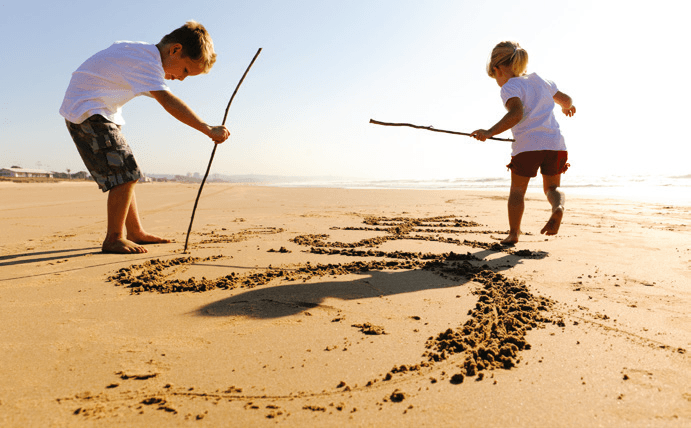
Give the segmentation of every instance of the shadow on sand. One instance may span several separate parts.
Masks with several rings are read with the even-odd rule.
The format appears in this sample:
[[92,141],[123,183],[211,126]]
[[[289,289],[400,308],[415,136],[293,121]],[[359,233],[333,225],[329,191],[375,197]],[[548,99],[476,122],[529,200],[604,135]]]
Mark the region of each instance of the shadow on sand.
[[[28,253],[16,254],[0,256],[0,266],[7,266],[43,262],[80,257],[90,254],[94,254],[101,253],[101,247],[87,247],[87,248],[46,251]],[[69,253],[81,252],[74,254]],[[6,260],[12,260],[14,261],[4,261]],[[20,260],[13,260],[14,259],[22,259]],[[45,257],[38,257],[40,256],[47,256]]]
[[[7,266],[56,261],[80,258],[81,257],[100,254],[105,256],[100,247],[92,247],[39,252],[0,256],[0,260],[22,259],[5,262],[0,262],[0,267]],[[0,282],[9,281],[56,274],[83,270],[96,267],[99,267],[123,263],[122,259],[115,261],[71,268],[47,272],[34,273],[15,277],[5,278],[0,278]],[[127,261],[135,261],[148,260],[152,257],[146,253],[136,256],[134,254],[126,255],[116,255],[108,254],[108,256],[120,256],[125,257]],[[48,257],[35,257],[38,256],[46,256],[52,255]]]
[[[251,318],[266,319],[286,317],[319,307],[329,308],[322,304],[327,299],[353,300],[375,298],[432,289],[460,287],[471,282],[466,278],[447,278],[427,267],[412,270],[372,271],[348,274],[359,277],[348,281],[292,282],[279,284],[267,287],[254,288],[203,306],[192,313],[198,316],[220,317],[229,316],[243,316]],[[474,265],[484,265],[495,272],[508,269],[520,264],[523,257],[510,254],[488,261],[483,260],[485,256],[498,253],[491,250],[483,250],[471,255],[476,258]],[[530,258],[545,258],[547,253],[540,253]]]

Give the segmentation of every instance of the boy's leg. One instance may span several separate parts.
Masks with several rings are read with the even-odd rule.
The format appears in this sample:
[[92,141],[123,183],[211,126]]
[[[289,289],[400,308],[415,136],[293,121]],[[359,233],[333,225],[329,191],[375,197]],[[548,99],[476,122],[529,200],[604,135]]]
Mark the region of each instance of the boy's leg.
[[552,213],[550,218],[541,231],[541,234],[551,235],[555,235],[558,233],[565,209],[565,195],[559,188],[560,184],[561,174],[555,175],[543,175],[543,188],[548,200],[552,207]]
[[125,220],[125,225],[127,233],[127,239],[135,243],[140,244],[169,243],[173,240],[163,238],[149,233],[144,230],[138,212],[135,192],[133,191],[126,219]]
[[108,253],[146,253],[147,251],[143,246],[131,241],[125,237],[125,228],[126,220],[129,216],[130,208],[134,193],[134,187],[137,181],[131,181],[114,187],[109,190],[107,205],[107,235],[102,246],[102,251]]
[[519,241],[519,237],[521,233],[520,227],[525,206],[524,199],[530,179],[531,178],[518,175],[512,172],[510,193],[508,201],[508,213],[510,230],[508,236],[500,243],[507,245],[515,244]]
[[139,217],[134,190],[134,186],[142,174],[127,143],[122,135],[120,126],[110,122],[100,115],[95,115],[90,117],[81,124],[76,124],[66,121],[68,129],[85,164],[100,187],[104,192],[108,191],[108,227],[106,239],[103,245],[103,252],[128,253],[142,253],[147,251],[139,244],[158,243],[167,243],[172,241],[148,233],[144,231]]

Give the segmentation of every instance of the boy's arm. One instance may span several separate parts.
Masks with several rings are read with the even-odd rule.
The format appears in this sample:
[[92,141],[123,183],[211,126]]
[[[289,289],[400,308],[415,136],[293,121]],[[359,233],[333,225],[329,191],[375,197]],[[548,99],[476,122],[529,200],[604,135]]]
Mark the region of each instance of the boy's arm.
[[523,119],[523,105],[521,101],[518,97],[513,97],[508,100],[507,101],[505,106],[508,111],[503,118],[488,130],[480,129],[471,133],[471,136],[481,141],[485,141],[486,139],[503,132],[518,124]]
[[562,108],[562,112],[567,116],[570,117],[574,115],[576,111],[575,105],[573,106],[571,97],[564,93],[558,91],[553,97],[554,101]]
[[183,123],[203,133],[212,139],[215,143],[222,143],[231,135],[225,126],[209,126],[200,118],[196,115],[197,114],[179,98],[169,91],[161,90],[163,91],[150,91],[151,95],[162,105],[164,109],[174,117]]

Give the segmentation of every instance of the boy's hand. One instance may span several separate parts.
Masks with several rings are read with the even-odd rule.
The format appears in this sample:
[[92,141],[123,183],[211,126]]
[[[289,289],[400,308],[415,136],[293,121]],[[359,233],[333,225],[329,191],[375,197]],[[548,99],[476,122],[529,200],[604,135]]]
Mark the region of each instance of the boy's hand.
[[476,140],[484,141],[488,138],[492,137],[493,135],[488,130],[480,129],[471,133],[472,137],[478,139]]
[[230,134],[229,130],[223,125],[221,126],[214,126],[209,128],[208,136],[217,144],[223,143],[225,141],[229,138]]

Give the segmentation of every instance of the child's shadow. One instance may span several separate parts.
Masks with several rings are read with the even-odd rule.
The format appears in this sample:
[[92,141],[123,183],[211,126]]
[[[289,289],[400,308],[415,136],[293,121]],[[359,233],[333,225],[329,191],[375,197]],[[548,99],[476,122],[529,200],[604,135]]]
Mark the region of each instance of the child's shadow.
[[291,316],[310,309],[321,308],[328,311],[335,309],[321,304],[328,298],[347,300],[365,299],[430,289],[456,287],[463,283],[442,278],[432,272],[424,270],[415,270],[411,271],[373,271],[361,274],[359,278],[348,281],[294,283],[254,289],[204,306],[194,312],[200,316],[242,316],[261,319],[277,318]]
[[89,247],[87,248],[57,250],[15,254],[0,256],[0,266],[5,266],[52,261],[80,257],[90,254],[95,254],[101,252],[101,247]]
[[[458,277],[451,279],[445,278],[429,270],[422,269],[399,271],[371,271],[359,274],[359,278],[346,281],[285,283],[265,288],[256,288],[206,305],[193,312],[199,316],[242,316],[260,319],[287,317],[310,309],[319,308],[326,310],[336,309],[321,304],[328,298],[347,300],[367,299],[433,289],[448,288],[461,286],[469,282],[468,278]],[[491,261],[495,271],[507,269],[521,263],[521,256],[506,255]],[[490,250],[481,250],[475,256],[496,253]],[[543,258],[547,254],[541,254],[530,258]]]

